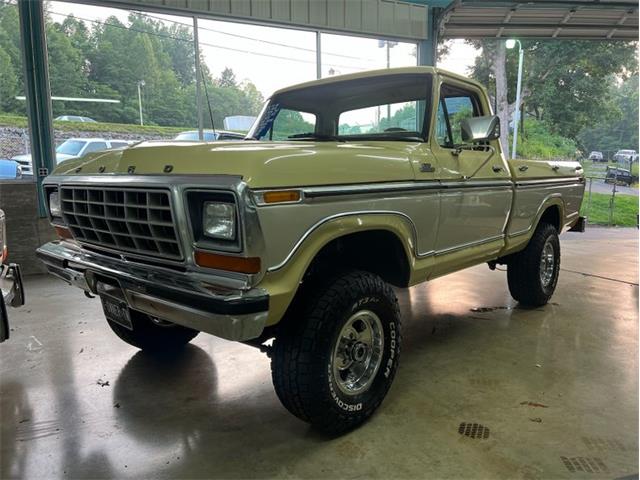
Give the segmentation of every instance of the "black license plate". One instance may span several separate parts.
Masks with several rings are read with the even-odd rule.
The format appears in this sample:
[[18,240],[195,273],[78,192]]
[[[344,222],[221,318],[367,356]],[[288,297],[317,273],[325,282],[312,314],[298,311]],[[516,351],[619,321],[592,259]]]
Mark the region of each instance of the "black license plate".
[[128,329],[133,330],[133,326],[131,320],[128,307],[126,303],[118,299],[102,294],[101,299],[105,316],[110,320]]

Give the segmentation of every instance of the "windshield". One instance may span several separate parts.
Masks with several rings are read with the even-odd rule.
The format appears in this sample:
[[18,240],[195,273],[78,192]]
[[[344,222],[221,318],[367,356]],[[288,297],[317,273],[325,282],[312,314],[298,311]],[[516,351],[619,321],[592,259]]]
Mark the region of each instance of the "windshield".
[[86,143],[85,141],[75,140],[67,140],[58,147],[57,146],[56,152],[62,154],[75,156],[78,155]]
[[269,141],[296,140],[345,140],[349,139],[384,140],[402,140],[423,141],[425,136],[424,120],[427,100],[431,90],[431,74],[400,74],[396,73],[327,83],[285,91],[276,95],[267,102],[249,134],[252,138]]

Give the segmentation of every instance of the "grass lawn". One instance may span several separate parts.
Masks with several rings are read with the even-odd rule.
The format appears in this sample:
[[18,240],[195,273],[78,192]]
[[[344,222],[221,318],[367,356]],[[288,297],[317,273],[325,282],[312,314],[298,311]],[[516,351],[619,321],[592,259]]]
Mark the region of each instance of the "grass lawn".
[[[639,197],[628,195],[616,195],[615,199],[614,214],[614,224],[620,226],[635,227],[637,224],[637,217],[639,209]],[[588,216],[588,223],[608,225],[609,221],[609,208],[611,197],[609,194],[592,193],[591,198],[591,203],[589,212],[587,212],[588,202],[588,194],[586,191],[584,198],[581,211],[581,215]]]
[[[181,127],[143,126],[128,124],[102,123],[88,123],[64,121],[54,121],[53,124],[54,129],[62,131],[102,132],[114,133],[149,134],[167,135],[172,137],[181,131],[198,129],[197,128]],[[28,126],[26,117],[4,114],[0,114],[0,126],[23,128]]]

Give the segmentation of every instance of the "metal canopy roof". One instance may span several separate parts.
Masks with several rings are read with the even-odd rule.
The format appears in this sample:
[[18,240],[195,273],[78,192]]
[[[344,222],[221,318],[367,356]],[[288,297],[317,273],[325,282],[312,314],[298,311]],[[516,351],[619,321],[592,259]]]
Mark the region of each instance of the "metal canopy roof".
[[440,22],[440,35],[444,38],[465,38],[469,39],[511,37],[549,39],[591,39],[638,40],[638,0],[580,0],[568,1],[546,0],[520,1],[500,1],[456,0],[442,14]]

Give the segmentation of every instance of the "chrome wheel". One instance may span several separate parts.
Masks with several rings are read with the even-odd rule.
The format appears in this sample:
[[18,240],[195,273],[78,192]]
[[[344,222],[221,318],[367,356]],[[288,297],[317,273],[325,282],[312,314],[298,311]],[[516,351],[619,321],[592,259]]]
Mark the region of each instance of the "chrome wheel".
[[338,336],[332,357],[332,365],[333,375],[337,385],[341,392],[347,395],[355,395],[365,392],[371,385],[381,364],[384,346],[384,334],[380,318],[370,310],[361,310],[350,317],[340,332]]
[[540,278],[542,286],[546,288],[550,285],[554,276],[555,264],[555,253],[554,248],[551,242],[551,238],[547,238],[542,250],[540,265]]

